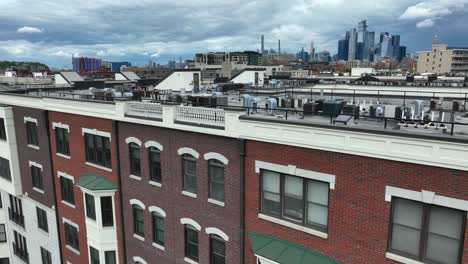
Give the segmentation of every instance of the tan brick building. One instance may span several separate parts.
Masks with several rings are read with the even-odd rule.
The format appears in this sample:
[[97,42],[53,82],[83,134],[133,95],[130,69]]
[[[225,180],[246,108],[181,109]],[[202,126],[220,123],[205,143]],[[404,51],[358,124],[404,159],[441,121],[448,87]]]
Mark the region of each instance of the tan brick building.
[[427,51],[419,52],[418,60],[417,65],[417,71],[420,73],[430,73],[443,74],[450,73],[459,74],[468,73],[468,48],[460,48],[450,47],[444,44],[439,44],[439,40],[437,36],[434,39],[431,51]]

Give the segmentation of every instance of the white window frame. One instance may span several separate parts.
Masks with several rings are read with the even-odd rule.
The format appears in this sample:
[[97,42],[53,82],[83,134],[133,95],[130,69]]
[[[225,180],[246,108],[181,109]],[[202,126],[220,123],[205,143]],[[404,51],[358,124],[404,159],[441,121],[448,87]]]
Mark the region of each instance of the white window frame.
[[69,133],[70,129],[69,125],[61,123],[62,122],[54,122],[52,123],[52,127],[55,131],[56,128],[59,128],[66,129]]
[[139,146],[140,148],[142,144],[141,140],[137,139],[139,138],[133,137],[127,137],[125,140],[126,144],[134,143],[135,144]]
[[200,224],[198,224],[195,220],[188,218],[181,218],[180,221],[181,224],[184,225],[189,225],[193,227],[198,231],[201,231],[201,227]]
[[159,142],[153,141],[148,141],[144,143],[145,148],[147,148],[154,147],[160,151],[163,151],[163,147]]
[[197,159],[199,159],[200,155],[197,151],[191,148],[185,147],[178,149],[178,155],[183,156],[181,155],[187,154],[192,156]]
[[209,153],[204,154],[204,159],[207,160],[211,160],[213,159],[219,161],[225,165],[228,165],[229,161],[226,157],[218,153],[213,152],[209,152]]
[[209,235],[216,235],[220,237],[227,242],[228,240],[229,242],[229,236],[225,233],[219,229],[214,227],[207,227],[209,228],[205,228],[205,232]]
[[100,131],[96,129],[82,128],[82,135],[88,134],[100,136],[109,138],[110,143],[112,141],[111,137],[111,133],[103,131]]
[[29,117],[24,117],[24,123],[30,122],[35,123],[38,127],[38,120],[35,118],[30,117],[28,116]]
[[144,203],[137,199],[132,199],[128,202],[132,205],[136,205],[140,206],[144,211],[146,208],[146,207]]

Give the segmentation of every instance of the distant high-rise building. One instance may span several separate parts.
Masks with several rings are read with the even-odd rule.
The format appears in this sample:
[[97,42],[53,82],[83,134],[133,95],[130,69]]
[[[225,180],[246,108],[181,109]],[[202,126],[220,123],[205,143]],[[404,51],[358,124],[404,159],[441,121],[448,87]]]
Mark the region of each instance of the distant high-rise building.
[[100,59],[88,57],[72,57],[72,59],[73,71],[80,72],[90,72],[97,71],[102,65],[102,60]]
[[124,66],[126,67],[130,67],[133,65],[129,62],[111,62],[111,70],[114,72],[120,72],[122,67]]
[[348,46],[348,61],[356,60],[357,46],[358,34],[355,28],[350,31],[350,36]]
[[313,40],[310,45],[312,46],[310,46],[309,61],[311,62],[315,60],[315,52],[316,54],[315,50],[314,43]]
[[358,23],[358,42],[364,43],[366,42],[367,34],[367,21],[365,20],[363,20]]
[[399,51],[398,60],[400,61],[407,56],[406,55],[407,50],[406,46],[401,46],[399,47]]
[[265,53],[264,46],[264,35],[261,35],[261,54],[264,54]]
[[305,49],[303,47],[302,50],[298,53],[296,54],[296,58],[302,61],[302,62],[306,62],[309,61],[309,53],[303,50]]
[[373,59],[373,53],[375,45],[375,32],[371,32],[367,31],[366,34],[367,34],[366,38],[366,42],[364,43],[363,52],[363,58],[366,60],[372,61]]
[[380,55],[382,58],[389,57],[393,57],[393,53],[392,38],[388,35],[383,35],[381,34],[382,41],[380,45]]
[[278,54],[281,54],[281,42],[282,41],[278,40]]
[[345,39],[338,41],[338,49],[337,60],[348,60],[348,56],[349,40]]
[[382,43],[383,41],[384,36],[389,36],[389,32],[381,32],[380,35],[379,43]]
[[400,35],[393,35],[392,38],[392,42],[393,56],[391,57],[397,58],[399,57],[400,39]]

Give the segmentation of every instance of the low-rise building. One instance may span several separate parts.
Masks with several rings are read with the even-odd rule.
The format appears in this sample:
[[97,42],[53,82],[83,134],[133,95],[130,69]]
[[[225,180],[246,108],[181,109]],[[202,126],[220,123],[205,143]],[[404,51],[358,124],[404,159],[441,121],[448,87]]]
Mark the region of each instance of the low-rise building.
[[445,74],[459,74],[464,75],[468,74],[468,47],[451,47],[445,44],[440,44],[439,40],[436,35],[433,43],[431,51],[426,51],[418,52],[417,68],[417,72],[422,73]]

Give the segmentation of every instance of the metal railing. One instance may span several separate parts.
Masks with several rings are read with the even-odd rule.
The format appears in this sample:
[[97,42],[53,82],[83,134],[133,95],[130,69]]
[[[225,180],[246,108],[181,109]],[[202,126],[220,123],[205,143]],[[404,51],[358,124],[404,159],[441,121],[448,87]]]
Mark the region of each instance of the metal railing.
[[24,262],[29,263],[29,255],[27,251],[19,247],[18,246],[14,241],[13,244],[13,251],[15,255],[24,261]]
[[128,115],[141,117],[148,118],[158,118],[156,119],[162,118],[163,114],[162,105],[160,104],[155,103],[133,102],[127,102],[127,106],[128,106],[126,113]]
[[9,219],[19,225],[23,227],[24,227],[24,215],[22,215],[12,210],[10,209],[12,208],[8,208]]
[[176,120],[179,121],[203,125],[219,127],[224,127],[225,123],[225,113],[223,109],[222,109],[195,107],[181,106],[176,106]]

